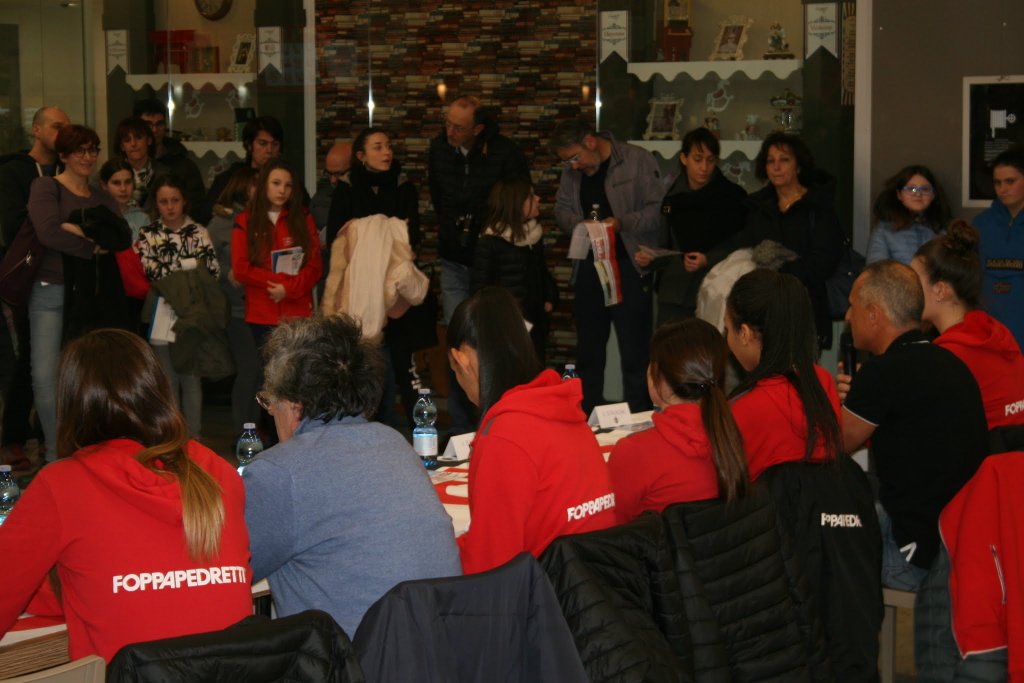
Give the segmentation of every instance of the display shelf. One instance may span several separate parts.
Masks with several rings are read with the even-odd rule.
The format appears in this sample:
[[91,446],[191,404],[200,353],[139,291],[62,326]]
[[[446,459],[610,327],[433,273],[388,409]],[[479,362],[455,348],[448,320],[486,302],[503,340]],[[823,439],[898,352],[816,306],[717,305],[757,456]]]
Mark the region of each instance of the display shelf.
[[635,75],[645,82],[650,80],[655,74],[661,75],[664,79],[671,82],[680,74],[686,74],[695,80],[701,80],[711,73],[717,74],[719,78],[726,79],[740,72],[752,79],[758,79],[768,72],[780,79],[785,79],[801,68],[802,62],[797,59],[779,59],[773,60],[704,61],[674,62],[630,62],[627,66],[627,72]]
[[237,90],[243,86],[256,80],[256,73],[158,73],[154,74],[126,74],[126,83],[136,92],[146,85],[156,90],[166,87],[170,83],[177,85],[189,84],[193,89],[200,89],[208,84],[219,90],[230,86]]
[[231,153],[241,158],[245,158],[245,149],[243,143],[239,141],[182,141],[184,147],[200,158],[209,153],[214,153],[217,157],[222,158]]
[[[749,159],[754,159],[760,150],[762,142],[761,140],[720,140],[721,153],[719,158],[724,159],[737,152],[742,154]],[[629,140],[629,143],[641,147],[659,155],[666,160],[674,158],[680,152],[681,140]]]

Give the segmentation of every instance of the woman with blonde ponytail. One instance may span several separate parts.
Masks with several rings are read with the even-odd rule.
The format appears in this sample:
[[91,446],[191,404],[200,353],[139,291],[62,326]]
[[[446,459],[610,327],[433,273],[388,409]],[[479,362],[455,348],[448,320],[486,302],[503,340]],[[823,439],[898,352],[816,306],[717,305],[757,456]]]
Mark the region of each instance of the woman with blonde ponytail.
[[625,438],[616,444],[608,462],[620,522],[627,522],[647,510],[660,511],[672,503],[719,498],[732,501],[746,494],[748,483],[747,463],[741,436],[728,405],[723,386],[728,348],[720,333],[711,324],[699,319],[686,319],[660,326],[652,338],[647,379],[650,397],[659,410],[654,416],[654,428]]
[[243,483],[231,466],[210,450],[189,438],[185,420],[175,406],[169,383],[148,343],[122,330],[102,329],[87,334],[67,345],[62,357],[57,385],[58,454],[61,459],[39,473],[0,530],[0,543],[17,558],[17,570],[6,575],[6,590],[0,593],[0,633],[12,626],[52,567],[56,566],[72,660],[94,653],[108,660],[125,644],[221,629],[251,614],[249,547],[243,512]]

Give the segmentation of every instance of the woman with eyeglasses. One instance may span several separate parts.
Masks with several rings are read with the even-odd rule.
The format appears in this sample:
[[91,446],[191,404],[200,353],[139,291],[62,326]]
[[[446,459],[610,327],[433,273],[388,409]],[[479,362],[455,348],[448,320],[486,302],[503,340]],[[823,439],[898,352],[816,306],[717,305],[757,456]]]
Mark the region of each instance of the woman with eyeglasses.
[[100,152],[98,134],[90,128],[74,124],[62,127],[53,145],[65,169],[53,178],[41,177],[33,181],[27,206],[29,219],[40,242],[47,249],[37,272],[28,304],[31,341],[31,359],[34,399],[46,443],[46,460],[51,461],[56,458],[55,444],[57,425],[55,394],[57,368],[64,329],[65,258],[89,260],[103,251],[95,242],[87,238],[79,225],[69,221],[75,211],[102,205],[120,216],[118,205],[109,194],[89,182]]
[[909,165],[887,180],[883,189],[876,199],[873,208],[875,226],[870,238],[866,259],[869,264],[884,259],[893,259],[909,265],[917,249],[943,231],[951,216],[944,192],[930,169],[921,165]]

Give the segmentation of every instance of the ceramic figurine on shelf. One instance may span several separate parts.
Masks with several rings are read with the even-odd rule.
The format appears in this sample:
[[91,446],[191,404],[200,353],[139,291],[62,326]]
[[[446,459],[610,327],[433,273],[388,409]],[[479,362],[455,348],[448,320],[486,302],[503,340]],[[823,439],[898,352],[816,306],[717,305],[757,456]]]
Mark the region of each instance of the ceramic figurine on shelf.
[[746,178],[749,178],[752,167],[751,161],[745,159],[740,161],[725,161],[722,165],[722,170],[726,177],[741,187],[746,187]]
[[770,100],[771,106],[781,112],[773,118],[778,125],[775,129],[780,132],[795,133],[799,133],[800,129],[798,108],[802,98],[794,93],[787,87],[783,94],[774,96]]
[[769,26],[769,43],[767,51],[763,55],[763,59],[790,59],[794,58],[794,54],[790,51],[788,42],[786,40],[786,33],[780,22],[776,21]]
[[738,136],[740,140],[752,141],[761,140],[757,130],[757,125],[760,117],[756,114],[752,114],[745,117],[746,125],[744,129]]
[[720,127],[718,117],[713,114],[704,118],[704,127],[710,131],[715,137],[720,139]]
[[715,89],[707,94],[705,99],[707,111],[718,113],[723,112],[735,97],[727,92],[727,88],[731,83],[727,80],[719,80]]

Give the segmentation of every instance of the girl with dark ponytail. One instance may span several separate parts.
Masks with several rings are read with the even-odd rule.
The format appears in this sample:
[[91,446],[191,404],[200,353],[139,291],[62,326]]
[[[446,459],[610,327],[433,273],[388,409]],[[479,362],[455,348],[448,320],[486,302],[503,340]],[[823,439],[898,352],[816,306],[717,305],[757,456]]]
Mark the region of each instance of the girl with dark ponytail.
[[839,400],[834,381],[830,374],[815,363],[818,353],[814,314],[806,288],[793,276],[759,268],[743,276],[736,282],[727,299],[725,321],[729,348],[748,374],[732,393],[732,411],[743,437],[751,481],[756,480],[769,466],[792,461],[826,461],[836,456],[839,442]]
[[608,463],[616,498],[617,515],[620,522],[627,522],[646,510],[661,510],[672,503],[717,498],[732,501],[746,494],[748,483],[747,465],[741,434],[731,413],[723,389],[724,374],[728,348],[720,333],[710,323],[692,318],[660,326],[652,338],[647,379],[650,398],[661,410],[654,415],[655,428],[626,437],[616,444]]
[[987,313],[979,309],[982,289],[982,267],[978,251],[979,235],[977,230],[962,220],[955,220],[946,233],[922,245],[912,259],[911,266],[918,275],[924,291],[925,304],[922,319],[936,328],[940,335],[933,342],[951,351],[967,365],[976,379],[981,392],[989,429],[1024,424],[1024,411],[1013,407],[1024,405],[1024,357],[1012,332],[1003,324]]

